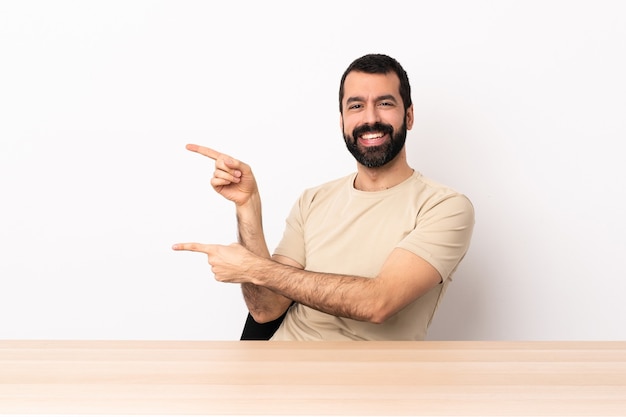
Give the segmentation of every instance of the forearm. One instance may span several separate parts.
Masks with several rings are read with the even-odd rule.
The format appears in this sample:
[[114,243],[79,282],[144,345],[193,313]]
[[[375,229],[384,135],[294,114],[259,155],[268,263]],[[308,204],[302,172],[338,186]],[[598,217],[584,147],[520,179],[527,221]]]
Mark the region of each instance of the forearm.
[[288,308],[293,301],[269,289],[264,287],[249,283],[244,283],[240,285],[248,310],[257,322],[262,323],[271,321],[281,316]]
[[250,251],[259,256],[269,259],[270,255],[264,235],[262,220],[262,210],[260,197],[258,193],[254,193],[246,203],[236,206],[236,210],[238,233],[238,239],[239,243]]
[[336,316],[371,322],[383,322],[387,317],[386,307],[379,283],[376,279],[345,275],[320,273],[303,270],[271,261],[264,261],[252,269],[249,277],[256,286],[266,288],[286,299],[293,300],[317,310]]
[[[242,205],[238,205],[236,210],[238,231],[238,240],[240,244],[256,255],[269,260],[270,255],[265,238],[262,223],[262,213],[261,202],[259,194],[255,192],[246,203]],[[249,283],[242,283],[241,286],[243,296],[249,311],[257,321],[269,321],[281,315],[291,302],[283,297],[266,288]]]

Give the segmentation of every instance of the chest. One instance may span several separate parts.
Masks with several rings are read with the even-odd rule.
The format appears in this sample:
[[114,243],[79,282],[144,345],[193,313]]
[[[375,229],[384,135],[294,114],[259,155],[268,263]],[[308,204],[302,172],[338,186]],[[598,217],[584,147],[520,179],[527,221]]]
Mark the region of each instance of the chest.
[[405,198],[366,199],[340,198],[318,202],[307,215],[304,220],[304,232],[307,269],[322,272],[331,272],[373,277],[377,274],[385,260],[398,243],[415,229],[419,212],[417,207]]

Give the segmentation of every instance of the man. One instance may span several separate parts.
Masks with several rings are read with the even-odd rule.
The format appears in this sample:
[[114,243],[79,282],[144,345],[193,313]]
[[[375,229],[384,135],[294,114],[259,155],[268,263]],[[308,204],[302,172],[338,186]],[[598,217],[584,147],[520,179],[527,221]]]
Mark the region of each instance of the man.
[[235,203],[238,223],[239,243],[227,246],[193,243],[177,244],[172,248],[206,253],[216,279],[221,282],[240,283],[248,309],[256,321],[262,323],[274,320],[287,311],[284,321],[270,340],[422,340],[452,275],[468,249],[474,223],[474,211],[471,203],[464,195],[424,177],[409,166],[406,158],[405,139],[414,122],[414,113],[407,74],[396,60],[386,55],[369,54],[355,60],[343,74],[339,90],[340,124],[347,147],[357,161],[357,172],[304,191],[288,216],[283,237],[272,257],[268,251],[262,226],[261,200],[252,171],[247,164],[209,148],[187,144],[187,149],[214,159],[216,169],[210,184],[218,193]]

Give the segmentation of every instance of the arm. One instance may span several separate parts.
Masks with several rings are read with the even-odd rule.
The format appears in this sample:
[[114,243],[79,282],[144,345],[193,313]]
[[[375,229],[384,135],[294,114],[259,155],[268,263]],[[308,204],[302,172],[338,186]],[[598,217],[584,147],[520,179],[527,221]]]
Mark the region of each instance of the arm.
[[[257,184],[251,169],[248,165],[229,156],[199,145],[189,144],[185,148],[214,160],[216,169],[210,183],[215,191],[227,199],[235,203],[238,229],[238,242],[253,253],[263,258],[270,258],[263,230],[262,221],[261,199]],[[248,308],[255,317],[268,316],[268,321],[278,317],[289,307],[291,301],[267,289],[248,283],[242,283],[242,291]],[[282,262],[290,264],[289,258],[284,258]]]
[[[262,226],[262,218],[260,197],[257,191],[251,198],[246,206],[237,206],[238,241],[244,247],[259,257],[266,259],[270,258]],[[243,296],[249,311],[257,322],[262,323],[273,320],[281,316],[291,304],[292,300],[269,289],[250,282],[241,282]],[[275,257],[273,261],[301,269],[302,267],[287,257]]]
[[267,269],[258,268],[256,274],[252,274],[251,279],[258,285],[269,288],[276,292],[317,310],[336,316],[375,323],[382,323],[441,282],[441,277],[437,270],[421,258],[405,249],[394,249],[384,264],[379,274],[374,278],[312,272],[281,265],[265,264]]
[[[175,249],[203,252],[207,254],[216,279],[223,282],[250,284],[266,288],[288,300],[293,300],[329,314],[374,323],[381,323],[441,282],[442,278],[435,268],[418,256],[404,249],[394,249],[375,278],[368,278],[346,275],[319,273],[304,270],[297,265],[288,265],[256,255],[239,244],[234,244],[227,246],[190,243],[181,245]],[[259,318],[264,319],[263,312],[259,312]]]

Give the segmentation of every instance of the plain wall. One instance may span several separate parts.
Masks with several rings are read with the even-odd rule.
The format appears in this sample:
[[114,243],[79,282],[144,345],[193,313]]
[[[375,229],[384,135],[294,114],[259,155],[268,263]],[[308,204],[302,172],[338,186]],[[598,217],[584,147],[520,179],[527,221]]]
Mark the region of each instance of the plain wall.
[[236,240],[235,209],[209,186],[213,163],[184,149],[186,143],[205,144],[251,164],[257,177],[264,201],[264,223],[270,250],[279,242],[287,212],[303,189],[351,172],[356,168],[340,137],[337,95],[341,73],[354,58],[375,51],[396,57],[411,76],[416,123],[407,140],[410,164],[417,170],[468,195],[477,209],[473,243],[433,321],[429,339],[624,339],[626,311],[623,258],[626,248],[626,204],[624,150],[626,133],[626,3],[620,1],[543,1],[225,1],[221,2],[161,1],[2,1],[0,9],[0,338],[111,339],[238,339],[246,312],[239,287],[214,281],[204,255],[171,251],[174,242],[195,241],[227,244]]

